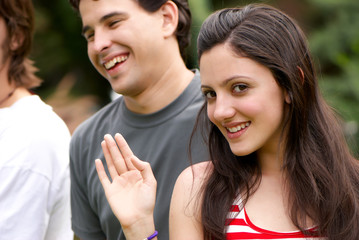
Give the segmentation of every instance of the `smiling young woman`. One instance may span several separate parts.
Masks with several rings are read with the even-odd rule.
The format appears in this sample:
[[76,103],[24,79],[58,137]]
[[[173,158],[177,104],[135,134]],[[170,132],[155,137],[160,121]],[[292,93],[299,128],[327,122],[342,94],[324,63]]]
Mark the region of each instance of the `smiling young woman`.
[[[277,232],[299,230],[303,238],[321,236],[331,239],[356,239],[359,233],[359,191],[358,187],[359,175],[358,162],[350,153],[340,126],[333,112],[321,96],[305,36],[295,21],[281,11],[265,5],[250,5],[242,8],[226,9],[217,12],[207,19],[201,29],[198,40],[198,47],[202,84],[211,81],[216,94],[214,99],[209,98],[205,107],[212,124],[209,142],[209,148],[213,165],[207,181],[203,186],[203,203],[201,219],[206,239],[223,239],[228,221],[228,213],[235,202],[241,212],[239,214],[248,225],[256,226],[252,230],[265,229],[270,232],[258,231],[268,235]],[[248,129],[235,140],[226,137],[226,122],[235,122],[250,121]],[[230,78],[227,74],[246,76],[237,79],[231,87],[241,84],[246,85],[239,94],[222,86],[218,87],[220,82]],[[216,117],[217,104],[220,109],[231,109],[232,113],[225,118]],[[226,64],[215,60],[221,54],[228,54]],[[237,151],[249,145],[253,147],[246,152]],[[245,229],[243,233],[234,231],[236,237],[247,233]],[[222,101],[223,96],[228,96],[226,102]],[[212,68],[206,62],[213,61]],[[351,229],[344,226],[356,226]],[[259,234],[255,239],[261,239]],[[263,92],[259,92],[263,85]]]

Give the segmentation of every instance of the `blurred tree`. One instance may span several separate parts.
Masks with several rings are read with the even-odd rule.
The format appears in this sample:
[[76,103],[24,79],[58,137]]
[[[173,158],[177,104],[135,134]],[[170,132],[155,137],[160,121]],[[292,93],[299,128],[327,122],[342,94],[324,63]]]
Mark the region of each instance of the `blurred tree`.
[[208,0],[189,0],[189,3],[192,15],[191,37],[191,43],[188,49],[187,50],[187,66],[190,68],[198,68],[197,59],[197,51],[196,47],[197,43],[196,43],[198,33],[200,29],[201,25],[205,18],[209,15],[213,8]]
[[316,10],[315,13],[314,29],[311,33],[309,39],[311,50],[316,59],[317,67],[320,73],[320,85],[324,95],[327,100],[338,112],[345,122],[343,126],[350,145],[355,154],[359,157],[359,110],[358,106],[359,102],[359,16],[359,1],[355,0],[309,0]]

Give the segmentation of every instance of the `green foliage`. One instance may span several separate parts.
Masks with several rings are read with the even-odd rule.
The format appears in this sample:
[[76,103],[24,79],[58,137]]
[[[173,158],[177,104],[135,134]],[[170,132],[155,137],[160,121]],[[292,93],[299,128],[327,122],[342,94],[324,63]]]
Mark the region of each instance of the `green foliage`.
[[359,16],[359,1],[355,0],[313,0],[308,1],[316,7],[316,20],[322,22],[320,27],[315,29],[310,36],[309,40],[312,53],[318,61],[317,68],[321,71],[320,85],[323,93],[328,102],[334,107],[345,121],[344,127],[346,135],[353,151],[358,155],[359,151],[358,147],[359,141],[359,110],[358,106],[359,102]]
[[202,24],[202,23],[206,17],[210,14],[212,8],[208,0],[197,0],[193,1],[189,1],[189,3],[192,15],[191,37],[191,45],[189,46],[187,56],[188,54],[187,65],[190,68],[198,68],[197,59],[197,54],[196,45],[198,33]]

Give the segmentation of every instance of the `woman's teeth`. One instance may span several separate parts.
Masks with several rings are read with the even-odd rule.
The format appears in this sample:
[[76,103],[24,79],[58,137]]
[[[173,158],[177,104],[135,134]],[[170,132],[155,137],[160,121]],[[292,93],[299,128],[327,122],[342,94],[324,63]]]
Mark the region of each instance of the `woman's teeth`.
[[249,126],[251,124],[248,122],[244,123],[243,123],[235,127],[233,127],[227,128],[228,131],[232,133],[237,132]]

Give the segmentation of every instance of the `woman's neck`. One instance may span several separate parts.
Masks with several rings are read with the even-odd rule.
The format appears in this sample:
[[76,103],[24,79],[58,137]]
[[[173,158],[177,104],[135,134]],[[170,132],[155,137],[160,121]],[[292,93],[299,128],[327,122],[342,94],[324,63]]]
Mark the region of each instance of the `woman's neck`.
[[277,175],[282,175],[283,158],[281,157],[282,155],[278,153],[280,151],[276,151],[274,152],[258,152],[258,159],[262,174]]

